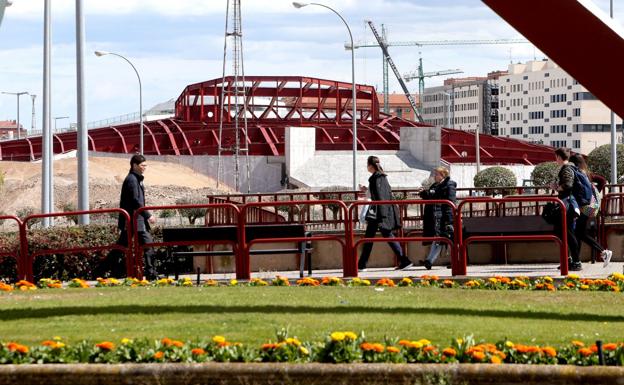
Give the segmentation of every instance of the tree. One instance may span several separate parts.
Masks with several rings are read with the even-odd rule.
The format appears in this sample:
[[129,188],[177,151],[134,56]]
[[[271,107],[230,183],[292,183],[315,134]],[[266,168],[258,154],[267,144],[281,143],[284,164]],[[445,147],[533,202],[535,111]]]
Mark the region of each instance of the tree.
[[[515,174],[510,170],[504,167],[499,166],[495,166],[483,170],[476,174],[473,180],[475,187],[480,188],[507,187],[513,187],[517,186],[517,180]],[[511,189],[492,190],[492,194],[503,194],[508,193]]]
[[[603,176],[610,180],[611,172],[611,144],[607,144],[596,148],[588,154],[587,162],[591,172],[602,175]],[[618,144],[616,148],[617,156],[617,176],[618,182],[620,182],[624,173],[624,144]]]
[[[188,218],[190,224],[194,226],[197,219],[205,216],[207,209],[205,208],[178,208],[177,210],[180,216]],[[181,198],[175,201],[177,205],[207,204],[206,200],[202,198],[194,197],[196,198]]]
[[556,162],[544,162],[535,166],[535,167],[531,174],[531,178],[535,186],[546,186],[557,179],[558,174],[560,167]]

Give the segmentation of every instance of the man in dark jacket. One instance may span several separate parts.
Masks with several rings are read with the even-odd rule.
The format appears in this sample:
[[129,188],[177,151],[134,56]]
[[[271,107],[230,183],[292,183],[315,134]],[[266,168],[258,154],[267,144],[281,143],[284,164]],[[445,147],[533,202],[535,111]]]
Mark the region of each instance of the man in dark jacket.
[[[142,155],[137,154],[132,157],[130,161],[131,168],[123,183],[121,192],[120,203],[120,207],[127,212],[132,220],[135,211],[140,208],[145,206],[145,197],[143,179],[143,175],[147,167],[146,158]],[[143,211],[137,218],[136,231],[138,232],[134,236],[138,237],[140,244],[152,243],[153,240],[150,234],[150,224],[155,223],[155,218],[147,211]],[[144,267],[145,277],[149,280],[157,279],[157,273],[153,261],[154,251],[149,248],[144,251]],[[125,217],[119,214],[118,227],[121,232],[118,244],[127,246],[128,242]]]

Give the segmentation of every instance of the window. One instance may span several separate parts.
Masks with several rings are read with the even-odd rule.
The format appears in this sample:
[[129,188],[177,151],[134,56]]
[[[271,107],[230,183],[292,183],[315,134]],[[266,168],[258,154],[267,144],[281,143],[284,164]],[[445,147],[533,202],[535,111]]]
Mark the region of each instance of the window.
[[567,95],[565,94],[559,94],[555,95],[551,95],[550,100],[551,103],[566,102],[567,100]]
[[550,145],[553,147],[557,148],[562,147],[567,147],[567,144],[565,140],[557,140],[555,141],[550,141]]
[[523,132],[522,127],[511,127],[511,134],[514,135],[522,135]]
[[566,125],[551,125],[550,128],[550,133],[565,133],[567,129]]
[[577,92],[573,94],[573,99],[574,101],[581,100],[597,100],[597,99],[594,95],[589,92]]
[[543,134],[543,126],[530,126],[529,129],[529,133],[532,134]]
[[574,108],[573,111],[573,116],[577,117],[581,116],[581,109],[579,108]]
[[573,149],[574,148],[580,149],[580,140],[573,140],[572,145]]
[[529,118],[530,120],[539,119],[543,119],[543,111],[532,111],[534,112],[529,112]]
[[566,111],[565,109],[563,110],[551,110],[550,113],[550,117],[553,118],[559,118],[566,117]]

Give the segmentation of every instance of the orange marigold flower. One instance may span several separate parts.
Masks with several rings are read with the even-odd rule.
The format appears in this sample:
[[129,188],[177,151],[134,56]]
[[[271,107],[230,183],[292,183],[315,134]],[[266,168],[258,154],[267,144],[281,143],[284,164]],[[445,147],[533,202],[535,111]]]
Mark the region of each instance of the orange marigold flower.
[[453,286],[454,282],[454,281],[446,279],[446,280],[443,281],[443,283],[444,285],[449,287]]
[[557,353],[557,351],[552,347],[544,347],[543,349],[542,347],[542,352],[548,356],[551,357],[556,357]]
[[153,358],[157,360],[159,360],[163,358],[164,356],[164,352],[160,351],[156,351],[158,352],[154,353]]
[[603,345],[603,349],[608,351],[612,351],[617,349],[617,344],[615,343],[608,343]]
[[525,345],[517,344],[516,346],[515,344],[515,349],[520,353],[527,353],[529,348],[529,347]]
[[18,352],[24,354],[28,353],[29,350],[27,346],[12,342],[11,342],[7,344],[7,349],[12,352]]
[[594,353],[590,350],[592,349],[584,348],[582,348],[578,350],[578,353],[586,357],[591,355]]
[[172,345],[176,347],[180,348],[184,346],[184,343],[180,341],[174,340],[173,342],[172,340]]
[[537,346],[530,346],[527,348],[527,352],[532,353],[537,353],[541,352],[541,349]]
[[368,351],[373,350],[373,345],[371,343],[365,342],[360,345],[361,350]]
[[472,353],[472,358],[476,360],[481,361],[485,358],[485,354],[481,352],[477,351],[476,351]]
[[46,340],[41,343],[42,346],[54,346],[56,345],[56,341],[48,340]]
[[400,351],[397,347],[391,346],[390,346],[386,348],[386,351],[389,353],[399,353]]
[[502,359],[498,356],[496,355],[492,355],[494,356],[491,356],[490,360],[492,364],[500,364],[502,363]]
[[574,346],[579,347],[583,347],[586,345],[582,342],[577,340],[574,340],[571,342]]
[[96,348],[97,347],[103,350],[110,351],[114,349],[115,347],[114,343],[106,341],[104,342],[103,342],[96,344]]
[[164,346],[168,346],[167,347],[172,345],[174,341],[169,338],[163,338],[161,341],[161,342]]
[[274,349],[278,346],[276,344],[270,343],[266,343],[261,346],[262,350],[269,350]]
[[598,351],[597,345],[593,344],[595,345],[590,346],[590,348],[589,348],[593,353],[597,353]]
[[191,350],[192,355],[200,355],[205,354],[205,350],[201,348],[195,348]]
[[378,353],[383,353],[385,349],[385,348],[382,344],[378,343],[374,343],[373,346],[373,350]]
[[411,344],[411,342],[412,341],[408,340],[403,339],[398,342],[399,345],[403,346],[407,346]]
[[456,353],[455,349],[451,348],[445,348],[442,353],[445,356],[453,357],[456,356],[457,353]]
[[423,348],[424,353],[425,352],[435,351],[433,350],[435,350],[435,346],[429,345],[428,345]]

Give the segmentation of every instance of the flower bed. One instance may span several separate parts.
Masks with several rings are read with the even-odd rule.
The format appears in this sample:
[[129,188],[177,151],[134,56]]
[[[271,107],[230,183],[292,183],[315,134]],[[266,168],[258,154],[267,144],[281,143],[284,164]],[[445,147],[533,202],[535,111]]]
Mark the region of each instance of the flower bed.
[[[376,281],[358,278],[347,280],[336,277],[324,277],[320,280],[308,277],[292,281],[282,276],[277,276],[271,280],[256,278],[244,282],[233,279],[225,282],[210,279],[200,283],[201,287],[234,286],[345,286],[356,287],[360,286],[395,287],[426,287],[494,290],[522,290],[553,291],[595,291],[622,292],[624,288],[624,274],[615,273],[604,279],[584,279],[574,274],[570,274],[562,280],[557,282],[551,277],[547,276],[535,278],[521,277],[493,277],[486,279],[474,279],[463,282],[448,279],[444,279],[431,275],[424,275],[416,279],[406,278],[395,281],[389,278],[382,278]],[[19,281],[13,285],[0,282],[0,292],[9,292],[15,290],[27,291],[41,289],[60,289],[64,287],[78,288],[103,287],[116,287],[120,286],[131,287],[153,286],[160,287],[170,286],[191,287],[196,285],[189,277],[176,280],[169,278],[164,278],[154,281],[140,280],[132,278],[121,279],[109,278],[100,278],[93,284],[77,278],[65,283],[58,280],[43,278],[36,285],[27,281]]]
[[525,345],[506,340],[495,343],[477,342],[470,336],[453,340],[448,346],[437,346],[425,339],[416,340],[388,338],[384,342],[368,341],[362,333],[358,334],[348,331],[332,332],[324,341],[301,341],[295,337],[290,337],[284,328],[277,335],[276,340],[257,346],[246,346],[240,343],[228,341],[224,336],[215,336],[208,340],[184,342],[168,338],[152,341],[144,339],[136,340],[125,338],[118,342],[104,341],[96,343],[84,341],[74,344],[64,343],[60,337],[44,341],[38,346],[27,346],[14,342],[0,342],[0,364],[91,363],[161,363],[244,362],[335,363],[454,363],[531,364],[592,366],[599,364],[599,350],[604,359],[604,365],[624,366],[624,343],[606,343],[601,346],[586,344],[580,341],[573,341],[568,345],[560,347]]

